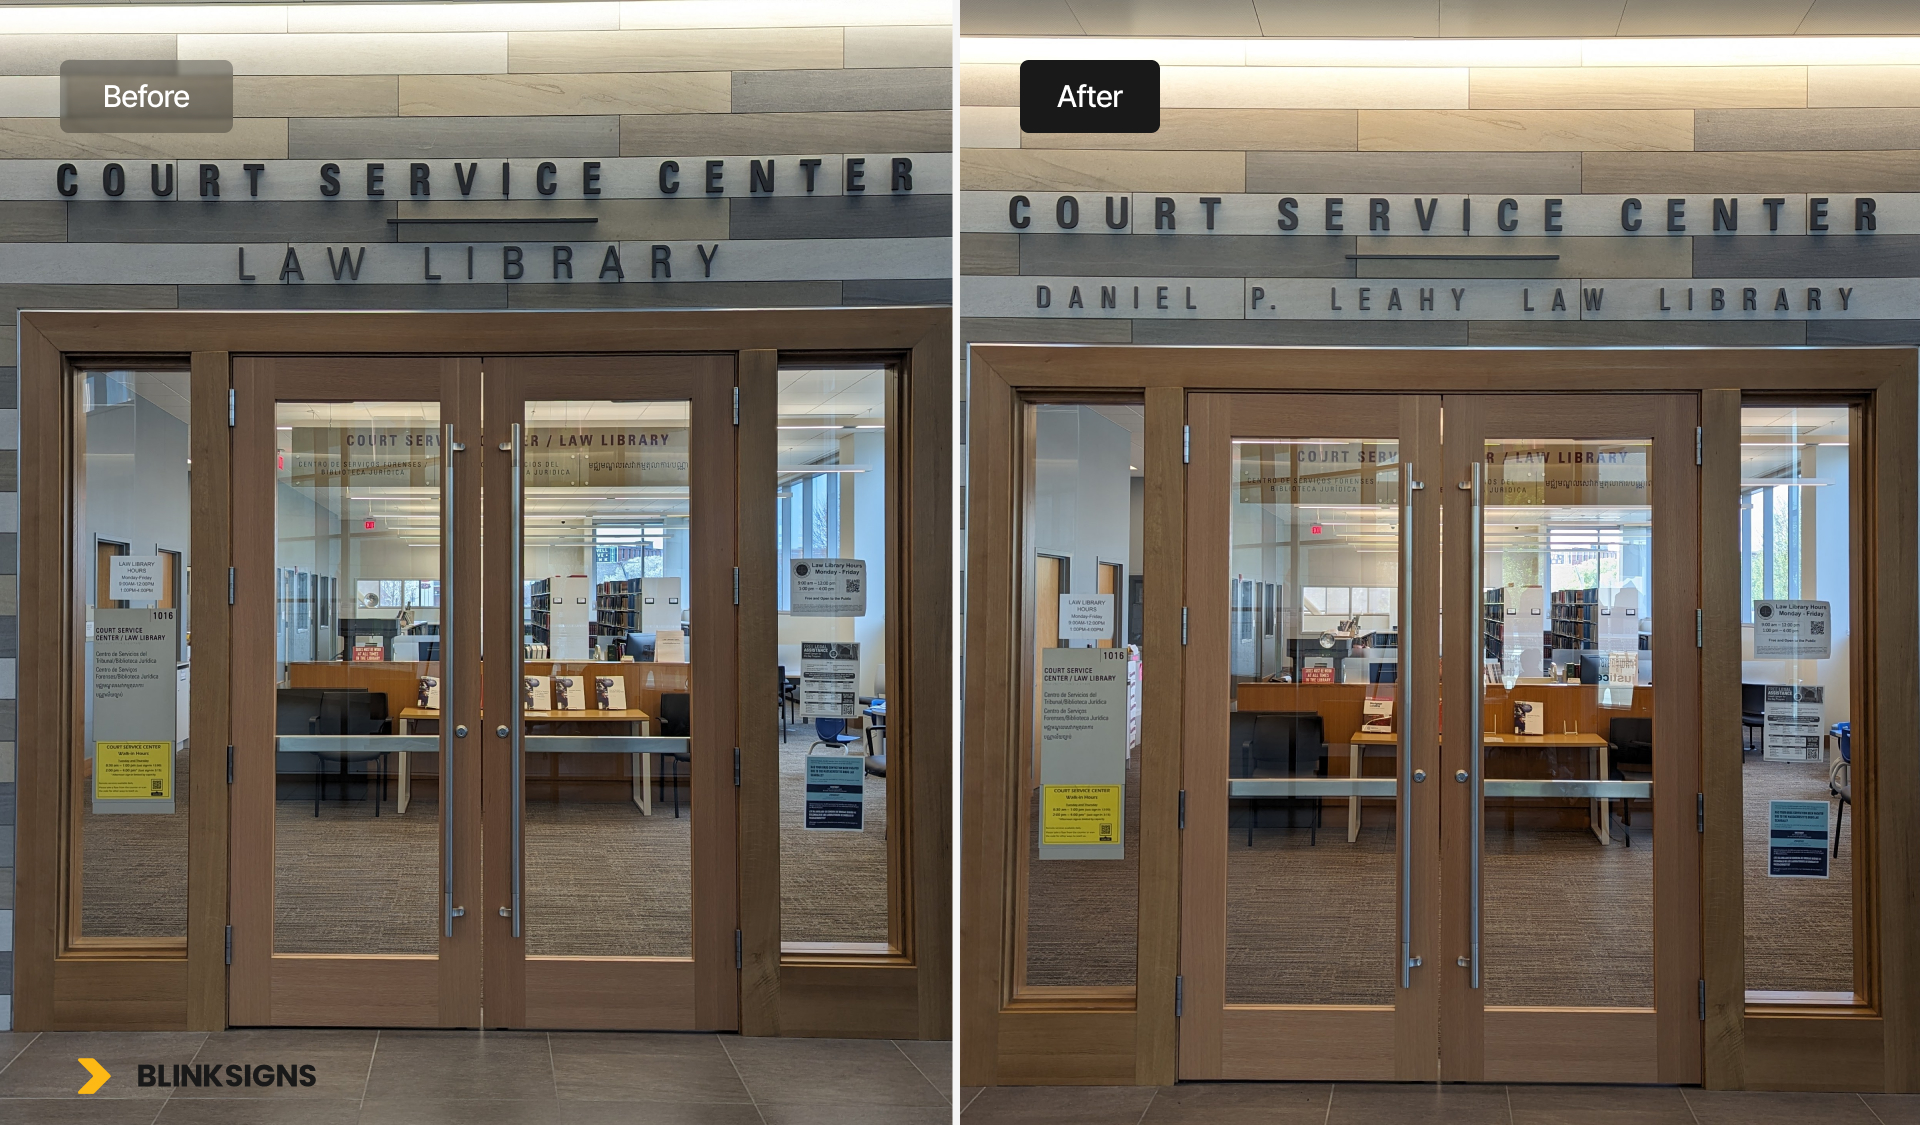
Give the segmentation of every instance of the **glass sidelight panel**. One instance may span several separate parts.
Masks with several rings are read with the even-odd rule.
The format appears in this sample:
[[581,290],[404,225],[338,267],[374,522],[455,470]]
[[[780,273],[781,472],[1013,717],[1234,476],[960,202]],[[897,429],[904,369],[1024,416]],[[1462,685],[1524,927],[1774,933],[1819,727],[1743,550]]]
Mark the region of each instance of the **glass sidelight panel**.
[[1139,587],[1142,549],[1144,409],[1138,404],[1032,406],[1028,414],[1032,452],[1025,524],[1023,747],[1021,777],[1026,848],[1023,865],[1023,986],[1131,988],[1136,982],[1138,904],[1140,744],[1139,700],[1146,659],[1140,641]]
[[1855,618],[1851,593],[1859,557],[1852,484],[1854,410],[1846,405],[1749,405],[1742,409],[1741,464],[1742,749],[1746,980],[1748,1002],[1851,1003],[1861,989],[1855,959],[1865,890],[1856,884],[1859,845],[1855,778],[1871,776],[1852,767],[1865,746],[1853,740]]
[[1401,931],[1395,850],[1400,841],[1396,789],[1402,716],[1396,713],[1400,663],[1402,497],[1397,441],[1269,441],[1240,439],[1233,444],[1229,571],[1197,579],[1228,581],[1231,695],[1228,754],[1226,1000],[1228,1004],[1392,1004],[1398,979],[1396,942]]
[[[790,945],[851,944],[871,953],[888,949],[896,883],[890,876],[900,842],[891,830],[899,769],[887,733],[888,666],[893,637],[887,605],[895,523],[890,491],[889,423],[897,404],[897,374],[886,363],[784,366],[779,370],[776,492],[779,626],[782,939]],[[839,799],[830,807],[818,799],[828,785]],[[823,662],[821,645],[832,645],[833,663]]]
[[1657,748],[1651,624],[1654,611],[1650,441],[1487,440],[1475,484],[1482,647],[1477,681],[1484,796],[1481,810],[1484,998],[1489,1006],[1649,1007],[1653,1004],[1654,940],[1652,772]]
[[274,951],[278,953],[436,954],[441,916],[438,711],[442,564],[443,439],[437,402],[279,402],[275,408],[274,606],[275,664]]
[[528,955],[590,957],[691,957],[692,951],[690,696],[691,604],[690,403],[599,401],[528,401],[520,436],[523,492],[518,511],[490,503],[489,518],[519,526],[521,627],[520,705],[524,852],[523,904]]
[[188,825],[188,703],[191,656],[186,583],[190,546],[189,373],[184,370],[91,370],[78,375],[73,493],[90,552],[76,562],[84,609],[84,720],[77,786],[81,794],[74,836],[80,855],[72,890],[79,905],[79,935],[86,938],[182,938],[186,932]]

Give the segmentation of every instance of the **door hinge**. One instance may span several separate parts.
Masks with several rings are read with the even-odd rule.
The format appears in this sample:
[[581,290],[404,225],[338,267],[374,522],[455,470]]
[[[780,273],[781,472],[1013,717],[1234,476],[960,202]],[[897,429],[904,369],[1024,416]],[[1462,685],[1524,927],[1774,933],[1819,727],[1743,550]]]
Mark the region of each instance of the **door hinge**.
[[1703,465],[1703,427],[1696,427],[1696,466]]
[[1704,833],[1704,792],[1697,792],[1696,797],[1696,829],[1698,833]]
[[732,421],[735,426],[740,425],[740,388],[735,386],[732,392],[733,396],[732,403]]
[[736,928],[734,946],[736,971],[743,968],[743,944],[742,931]]
[[228,402],[228,422],[230,429],[237,425],[237,390],[230,387]]
[[231,925],[225,926],[225,964],[229,966],[232,964],[233,942],[233,929]]
[[1188,642],[1188,608],[1183,606],[1181,610],[1181,643],[1184,647]]
[[740,594],[739,569],[737,566],[733,568],[733,604],[737,606],[740,604]]
[[228,603],[230,606],[235,604],[236,577],[236,569],[230,566],[229,571],[228,596],[229,594]]
[[1190,463],[1190,425],[1183,425],[1183,464]]
[[226,748],[226,780],[229,785],[234,784],[234,771],[235,763],[234,746],[229,743]]
[[1704,648],[1704,614],[1703,609],[1696,609],[1696,648]]
[[741,749],[737,746],[733,748],[733,785],[738,788],[741,784]]
[[1699,1005],[1698,1009],[1700,1022],[1704,1022],[1706,1015],[1706,989],[1704,979],[1699,979],[1698,986]]
[[1186,821],[1187,799],[1187,790],[1181,789],[1178,795],[1178,829],[1184,830]]
[[1175,986],[1175,1013],[1176,1019],[1184,1017],[1183,975],[1176,975]]

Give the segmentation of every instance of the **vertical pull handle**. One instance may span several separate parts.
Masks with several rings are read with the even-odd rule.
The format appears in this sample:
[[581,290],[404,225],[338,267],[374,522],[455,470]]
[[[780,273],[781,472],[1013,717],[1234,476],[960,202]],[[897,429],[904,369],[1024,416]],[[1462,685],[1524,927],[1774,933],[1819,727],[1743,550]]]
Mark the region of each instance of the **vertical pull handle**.
[[1412,533],[1413,497],[1423,486],[1412,478],[1412,467],[1402,462],[1401,473],[1403,482],[1399,518],[1401,552],[1400,557],[1399,672],[1396,679],[1397,708],[1399,712],[1399,799],[1401,988],[1411,987],[1411,969],[1421,961],[1412,954],[1411,868],[1414,856],[1412,794],[1406,778],[1420,778],[1413,772],[1413,748],[1411,734],[1411,719],[1414,713],[1412,677],[1407,674],[1412,618],[1409,612],[1410,584],[1414,566],[1414,537]]
[[451,938],[454,918],[461,914],[454,905],[455,816],[453,804],[455,685],[451,621],[454,603],[454,587],[456,508],[454,452],[454,426],[446,423],[443,427],[442,457],[443,475],[442,573],[439,602],[440,609],[439,636],[441,687],[440,809],[443,829],[443,934]]
[[1482,978],[1481,944],[1483,924],[1482,900],[1484,749],[1484,686],[1485,634],[1484,544],[1485,464],[1476,456],[1471,477],[1470,551],[1472,639],[1469,651],[1474,655],[1469,678],[1469,716],[1471,737],[1468,744],[1470,788],[1470,892],[1471,988],[1480,989]]
[[512,626],[515,643],[509,646],[511,674],[507,723],[510,733],[510,853],[512,937],[523,937],[523,890],[524,874],[523,851],[524,812],[523,774],[524,732],[522,687],[524,672],[524,594],[522,545],[523,535],[523,426],[517,422],[511,425],[511,481],[507,490],[510,515],[509,555],[509,586],[513,603]]

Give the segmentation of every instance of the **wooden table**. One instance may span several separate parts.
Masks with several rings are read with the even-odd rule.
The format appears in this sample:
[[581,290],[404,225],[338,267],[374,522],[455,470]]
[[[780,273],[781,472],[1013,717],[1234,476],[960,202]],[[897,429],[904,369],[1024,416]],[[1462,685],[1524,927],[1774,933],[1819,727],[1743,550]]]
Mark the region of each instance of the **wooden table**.
[[[524,723],[549,722],[626,722],[633,736],[650,736],[650,715],[639,709],[612,710],[589,709],[554,711],[522,711]],[[631,752],[633,772],[633,801],[644,815],[651,816],[651,752]],[[397,733],[410,734],[410,723],[417,721],[439,721],[440,711],[407,706],[398,713]],[[410,780],[407,753],[398,753],[398,811],[404,815],[410,798]]]
[[[1598,734],[1563,734],[1536,735],[1487,734],[1483,736],[1484,747],[1514,747],[1551,749],[1566,748],[1584,749],[1595,754],[1595,779],[1605,780],[1608,769],[1608,741]],[[1398,747],[1398,733],[1357,732],[1350,737],[1350,778],[1362,777],[1361,766],[1365,747]],[[1610,842],[1609,830],[1610,802],[1605,798],[1592,798],[1590,802],[1590,827],[1602,845]],[[1349,842],[1357,841],[1360,819],[1360,797],[1349,797]]]

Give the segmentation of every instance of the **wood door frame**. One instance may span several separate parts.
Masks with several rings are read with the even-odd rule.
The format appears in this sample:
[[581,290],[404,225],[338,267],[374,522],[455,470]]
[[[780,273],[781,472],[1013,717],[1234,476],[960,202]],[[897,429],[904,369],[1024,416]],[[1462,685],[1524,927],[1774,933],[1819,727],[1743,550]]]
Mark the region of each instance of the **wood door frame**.
[[[1702,395],[1701,578],[1707,647],[1703,656],[1700,723],[1707,797],[1702,879],[1702,936],[1707,986],[1703,1082],[1709,1086],[1920,1090],[1920,913],[1907,888],[1920,876],[1919,811],[1892,799],[1920,785],[1920,656],[1914,650],[1916,546],[1905,532],[1916,487],[1916,356],[1911,348],[1357,348],[974,344],[967,352],[969,467],[967,578],[974,607],[1017,605],[1018,405],[1023,395],[1065,400],[1127,394],[1147,401],[1147,645],[1177,645],[1179,598],[1151,592],[1183,589],[1179,551],[1153,552],[1184,537],[1178,494],[1167,489],[1182,473],[1183,395],[1189,391],[1279,390],[1399,393],[1533,393],[1545,387],[1605,386],[1609,392],[1693,392]],[[1737,535],[1739,403],[1742,394],[1801,394],[1862,400],[1871,521],[1861,529],[1872,629],[1860,642],[1875,688],[1868,697],[1874,748],[1876,996],[1860,1011],[1748,1010],[1743,989],[1744,916],[1740,885]],[[1120,1011],[1064,996],[1048,1004],[1010,1004],[1009,868],[1019,854],[1010,833],[1008,796],[1017,732],[1003,703],[1017,686],[1018,630],[1010,614],[974,612],[966,623],[961,915],[961,1083],[966,1084],[1168,1082],[1177,1074],[1172,982],[1178,970],[1178,765],[1143,756],[1139,998]],[[1180,677],[1149,677],[1144,717],[1146,742],[1179,738]]]
[[[488,491],[503,497],[516,487],[509,455],[500,451],[530,400],[596,400],[616,397],[688,402],[692,531],[688,595],[696,616],[689,684],[692,712],[690,957],[529,957],[526,936],[513,937],[511,917],[500,914],[512,901],[511,871],[515,862],[506,825],[519,812],[511,807],[511,746],[504,738],[483,737],[489,823],[484,919],[490,1027],[681,1030],[733,1030],[739,1027],[739,979],[732,966],[733,935],[738,923],[738,817],[731,748],[739,744],[736,652],[741,614],[732,598],[730,566],[739,559],[735,525],[737,436],[730,420],[735,357],[711,354],[646,356],[516,356],[487,358],[486,450]],[[507,652],[520,643],[519,592],[496,582],[487,589],[489,651]],[[507,576],[520,545],[510,533],[490,536],[485,544],[491,573]],[[487,711],[493,715],[512,713],[517,683],[497,675],[489,683]]]
[[[1674,799],[1655,801],[1653,943],[1655,1002],[1653,1009],[1487,1008],[1484,987],[1471,988],[1469,971],[1454,960],[1472,947],[1471,918],[1456,911],[1443,918],[1441,1072],[1443,1081],[1553,1081],[1699,1083],[1702,1032],[1696,1013],[1696,981],[1700,980],[1701,842],[1683,792],[1700,787],[1699,651],[1686,613],[1655,612],[1653,651],[1667,655],[1657,667],[1656,726],[1663,732],[1655,767],[1656,791]],[[1442,407],[1449,411],[1443,486],[1448,519],[1456,526],[1470,526],[1474,497],[1457,483],[1470,480],[1488,437],[1548,440],[1652,439],[1651,478],[1653,593],[1663,606],[1700,606],[1699,470],[1691,454],[1699,413],[1698,392],[1662,394],[1445,395]],[[1472,841],[1460,828],[1471,822],[1471,789],[1443,784],[1443,865],[1447,900],[1471,904]],[[1445,620],[1448,683],[1480,683],[1481,648],[1474,614],[1455,614]],[[1471,746],[1470,708],[1447,709],[1440,777],[1471,766],[1471,758],[1444,748]],[[1451,604],[1479,604],[1468,567],[1443,565]],[[1608,1052],[1581,1049],[1598,1021],[1605,1021]]]
[[[778,784],[743,784],[741,795],[742,1030],[745,1034],[939,1038],[951,1036],[951,798],[955,583],[951,553],[955,488],[951,308],[873,308],[458,312],[23,311],[20,315],[21,488],[20,631],[23,649],[45,655],[20,667],[15,1027],[25,1030],[149,1028],[217,1030],[227,1025],[228,970],[224,962],[229,834],[224,779],[228,618],[212,574],[230,557],[227,402],[232,355],[345,354],[441,356],[703,352],[736,354],[743,384],[769,387],[781,357],[890,355],[902,373],[900,484],[899,668],[892,669],[890,732],[912,813],[904,842],[903,949],[897,954],[783,954],[779,943]],[[95,954],[71,948],[60,923],[65,782],[58,748],[73,728],[71,683],[80,660],[62,615],[75,549],[66,469],[72,455],[67,373],[88,356],[191,362],[194,382],[194,554],[204,568],[193,619],[201,649],[196,659],[187,939]],[[777,726],[755,701],[774,697],[774,633],[743,631],[739,698],[744,760],[760,759],[746,777],[777,776]],[[772,497],[743,493],[739,507],[744,581],[759,567],[772,578]],[[773,406],[764,395],[743,397],[742,423],[764,434],[765,450],[741,457],[772,457]]]
[[[1184,845],[1181,971],[1186,1015],[1181,1019],[1179,1074],[1182,1079],[1431,1081],[1439,1048],[1435,1006],[1439,995],[1436,973],[1416,970],[1402,989],[1393,962],[1376,966],[1393,980],[1394,1003],[1385,1005],[1288,1004],[1228,1005],[1225,990],[1228,818],[1227,716],[1231,708],[1227,599],[1221,578],[1229,572],[1231,453],[1234,436],[1273,438],[1334,437],[1397,442],[1399,473],[1422,482],[1406,533],[1416,557],[1433,557],[1440,543],[1440,459],[1439,395],[1229,394],[1194,393],[1187,398],[1191,437],[1187,481],[1186,603],[1191,623],[1182,679],[1188,684],[1180,732],[1190,835]],[[1439,636],[1412,625],[1438,617],[1438,571],[1427,566],[1401,578],[1401,675],[1397,676],[1400,722],[1412,722],[1413,766],[1439,777],[1433,711],[1421,701],[1438,686]],[[1416,846],[1408,884],[1413,890],[1411,949],[1430,968],[1439,957],[1437,894],[1440,869],[1434,849]],[[1408,787],[1413,840],[1433,835],[1440,785]],[[1249,1054],[1234,1047],[1247,1042],[1312,1043],[1313,1049]],[[1395,860],[1397,901],[1403,847]]]
[[479,534],[481,453],[479,364],[476,360],[247,356],[234,359],[233,506],[236,605],[232,609],[234,781],[231,790],[230,914],[234,933],[227,1020],[234,1025],[479,1027],[481,929],[473,924],[480,900],[480,771],[477,753],[438,754],[439,776],[452,782],[453,801],[437,800],[439,847],[453,840],[453,885],[443,884],[446,856],[435,848],[436,902],[448,889],[467,915],[454,921],[451,935],[436,924],[436,956],[275,952],[277,766],[270,672],[275,663],[273,574],[276,568],[275,417],[279,402],[431,400],[440,408],[434,431],[451,424],[458,447],[446,448],[441,497],[442,529],[453,524],[455,569],[452,575],[452,674],[449,722],[480,730],[480,602],[464,592],[480,588]]

